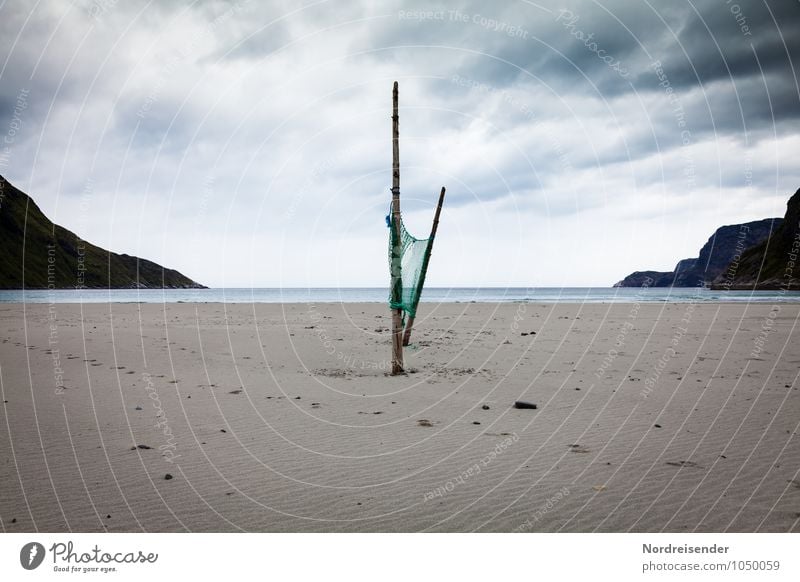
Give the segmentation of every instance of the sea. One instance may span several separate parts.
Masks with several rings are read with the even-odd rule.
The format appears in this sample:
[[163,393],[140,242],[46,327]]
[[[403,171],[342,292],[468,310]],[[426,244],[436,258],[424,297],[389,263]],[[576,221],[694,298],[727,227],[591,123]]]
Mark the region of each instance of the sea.
[[[221,288],[199,289],[69,289],[47,290],[0,290],[0,303],[363,303],[383,303],[388,301],[388,288],[345,287],[329,288]],[[622,288],[552,287],[536,288],[514,287],[463,287],[441,288],[431,287],[424,290],[421,299],[422,303],[517,302],[562,303],[611,303],[666,302],[686,303],[697,302],[773,302],[800,301],[800,291],[730,291],[701,288]]]

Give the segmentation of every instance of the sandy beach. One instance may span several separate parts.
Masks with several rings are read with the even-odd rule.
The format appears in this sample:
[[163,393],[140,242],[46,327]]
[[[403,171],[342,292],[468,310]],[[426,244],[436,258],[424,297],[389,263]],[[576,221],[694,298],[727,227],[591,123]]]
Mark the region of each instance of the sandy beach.
[[[798,531],[800,518],[800,416],[798,320],[800,304],[624,304],[423,304],[406,357],[406,376],[387,377],[391,318],[386,305],[374,304],[54,304],[1,304],[0,374],[4,424],[0,433],[0,518],[4,531],[366,531],[607,531]],[[536,410],[513,408],[518,399],[537,404]]]

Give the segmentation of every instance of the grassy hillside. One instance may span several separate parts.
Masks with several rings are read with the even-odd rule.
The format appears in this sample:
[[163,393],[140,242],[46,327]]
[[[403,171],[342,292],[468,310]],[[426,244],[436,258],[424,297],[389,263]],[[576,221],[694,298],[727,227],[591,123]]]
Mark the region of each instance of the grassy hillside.
[[151,261],[124,254],[116,254],[86,242],[73,233],[49,220],[30,197],[16,188],[0,175],[0,289],[78,288],[199,288],[204,287],[174,270],[165,268]]

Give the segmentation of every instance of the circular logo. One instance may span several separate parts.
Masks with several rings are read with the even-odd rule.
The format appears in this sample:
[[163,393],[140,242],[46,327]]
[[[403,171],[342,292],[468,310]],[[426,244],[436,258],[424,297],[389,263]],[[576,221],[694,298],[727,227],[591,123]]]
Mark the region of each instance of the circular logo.
[[23,546],[20,552],[20,562],[23,568],[27,570],[32,570],[38,567],[44,559],[45,555],[45,549],[43,545],[37,542],[29,542]]

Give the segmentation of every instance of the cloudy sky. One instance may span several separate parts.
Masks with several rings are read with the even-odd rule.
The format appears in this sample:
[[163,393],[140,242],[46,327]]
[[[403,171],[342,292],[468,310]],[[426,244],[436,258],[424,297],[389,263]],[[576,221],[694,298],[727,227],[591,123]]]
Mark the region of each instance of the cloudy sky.
[[48,217],[99,246],[156,260],[210,286],[388,286],[386,214],[391,194],[391,82],[400,82],[401,186],[405,222],[415,235],[426,236],[440,186],[449,189],[427,284],[437,286],[608,286],[635,269],[671,269],[678,259],[693,256],[717,226],[783,215],[787,198],[800,186],[800,94],[796,67],[800,62],[800,3],[791,0],[745,1],[559,0],[555,2],[266,1],[126,2],[111,0],[42,1],[0,0],[0,131],[4,136],[0,173],[33,197]]

